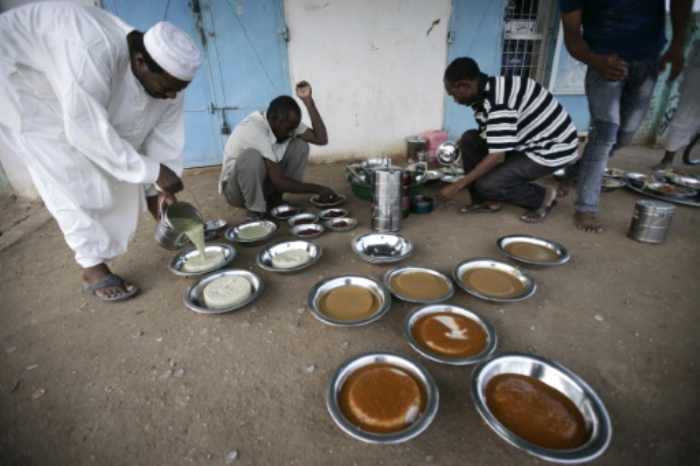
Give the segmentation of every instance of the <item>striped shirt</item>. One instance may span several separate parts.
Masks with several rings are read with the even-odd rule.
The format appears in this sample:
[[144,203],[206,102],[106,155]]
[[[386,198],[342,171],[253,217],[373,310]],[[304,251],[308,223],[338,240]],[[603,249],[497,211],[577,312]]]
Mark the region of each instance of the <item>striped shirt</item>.
[[480,133],[487,143],[490,153],[496,153],[514,151],[521,152],[538,164],[551,167],[557,167],[574,161],[578,156],[578,143],[577,132],[569,115],[549,91],[532,79],[516,76],[488,77],[482,94],[484,98],[482,102],[473,106]]

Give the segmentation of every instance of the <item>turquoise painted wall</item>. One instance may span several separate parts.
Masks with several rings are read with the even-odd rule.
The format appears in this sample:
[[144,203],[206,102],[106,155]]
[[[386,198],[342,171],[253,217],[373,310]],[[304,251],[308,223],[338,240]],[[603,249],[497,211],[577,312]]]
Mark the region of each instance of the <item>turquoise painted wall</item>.
[[[450,30],[453,34],[452,43],[448,45],[448,64],[457,57],[467,56],[476,60],[484,73],[493,75],[499,73],[501,58],[501,46],[504,23],[503,19],[506,0],[490,0],[486,1],[462,0],[453,0]],[[473,112],[470,108],[456,105],[451,97],[445,95],[445,107],[444,130],[448,132],[449,139],[458,139],[465,130],[476,127]]]

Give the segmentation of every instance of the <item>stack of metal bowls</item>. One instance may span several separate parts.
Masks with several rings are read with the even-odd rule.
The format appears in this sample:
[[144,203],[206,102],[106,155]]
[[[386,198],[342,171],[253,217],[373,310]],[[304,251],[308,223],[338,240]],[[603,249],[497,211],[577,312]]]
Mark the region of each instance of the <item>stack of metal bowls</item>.
[[641,242],[654,243],[662,243],[665,239],[667,235],[675,209],[673,205],[662,202],[643,199],[637,201],[628,233],[629,237]]
[[400,230],[400,224],[402,215],[401,200],[401,182],[402,172],[400,169],[387,168],[383,169],[379,169],[375,171],[375,189],[372,222],[372,227],[375,231],[382,232],[396,232]]

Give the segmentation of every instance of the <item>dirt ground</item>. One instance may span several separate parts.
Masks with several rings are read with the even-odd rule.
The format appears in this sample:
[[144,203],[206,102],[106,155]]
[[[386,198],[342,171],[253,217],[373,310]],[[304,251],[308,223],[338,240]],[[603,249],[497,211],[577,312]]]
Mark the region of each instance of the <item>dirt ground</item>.
[[[542,462],[505,444],[477,415],[469,393],[471,368],[448,367],[427,361],[413,352],[402,337],[402,319],[413,306],[395,301],[387,317],[364,328],[342,329],[322,325],[305,307],[308,290],[322,278],[344,273],[365,274],[379,278],[388,267],[368,265],[352,254],[349,243],[353,235],[368,230],[370,214],[368,204],[353,198],[347,206],[362,224],[354,233],[327,233],[316,241],[325,249],[321,261],[303,273],[285,276],[262,271],[253,264],[258,248],[241,248],[233,266],[256,271],[267,285],[264,295],[255,304],[236,313],[206,317],[186,310],[181,297],[192,280],[171,275],[166,266],[173,253],[160,248],[153,239],[154,222],[145,216],[128,253],[113,264],[114,270],[142,286],[143,294],[125,304],[101,304],[79,292],[79,271],[53,220],[34,229],[0,252],[0,465],[226,465],[229,452],[237,450],[236,465],[534,465]],[[444,207],[429,215],[408,217],[401,232],[418,245],[411,263],[423,264],[448,272],[465,257],[499,256],[494,240],[504,234],[525,233],[556,239],[570,248],[572,262],[559,268],[529,270],[541,287],[527,302],[507,305],[488,304],[458,292],[451,301],[480,313],[496,326],[500,351],[528,351],[559,361],[583,377],[601,395],[612,417],[614,432],[610,449],[593,465],[691,465],[700,457],[697,423],[700,379],[696,357],[700,352],[700,273],[700,210],[678,206],[667,243],[660,245],[641,244],[625,237],[637,196],[622,190],[603,194],[603,217],[610,229],[600,236],[577,232],[572,225],[572,197],[564,200],[544,225],[526,225],[519,220],[520,209],[509,207],[495,215],[467,216],[456,214],[457,205]],[[348,358],[370,350],[392,350],[420,361],[434,375],[440,390],[440,409],[430,428],[418,438],[398,446],[370,446],[349,438],[334,425],[326,410],[324,396],[330,376]],[[208,218],[222,217],[231,222],[241,221],[243,212],[229,208],[216,192],[217,169],[190,171],[185,180]],[[631,147],[610,164],[627,169],[647,169],[661,154],[657,151]],[[350,192],[340,165],[310,166],[309,179]],[[283,226],[276,239],[288,233]]]

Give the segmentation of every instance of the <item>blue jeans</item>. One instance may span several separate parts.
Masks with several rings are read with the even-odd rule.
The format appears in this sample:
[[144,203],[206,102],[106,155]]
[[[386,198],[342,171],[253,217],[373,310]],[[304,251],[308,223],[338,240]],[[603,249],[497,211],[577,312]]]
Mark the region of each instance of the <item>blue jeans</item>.
[[576,170],[578,176],[576,208],[578,212],[597,212],[603,176],[609,158],[614,150],[630,143],[642,120],[649,106],[657,78],[658,62],[654,60],[638,62],[630,62],[628,76],[622,81],[608,81],[592,68],[588,68],[585,81],[586,93],[588,99],[591,121],[588,142]]

